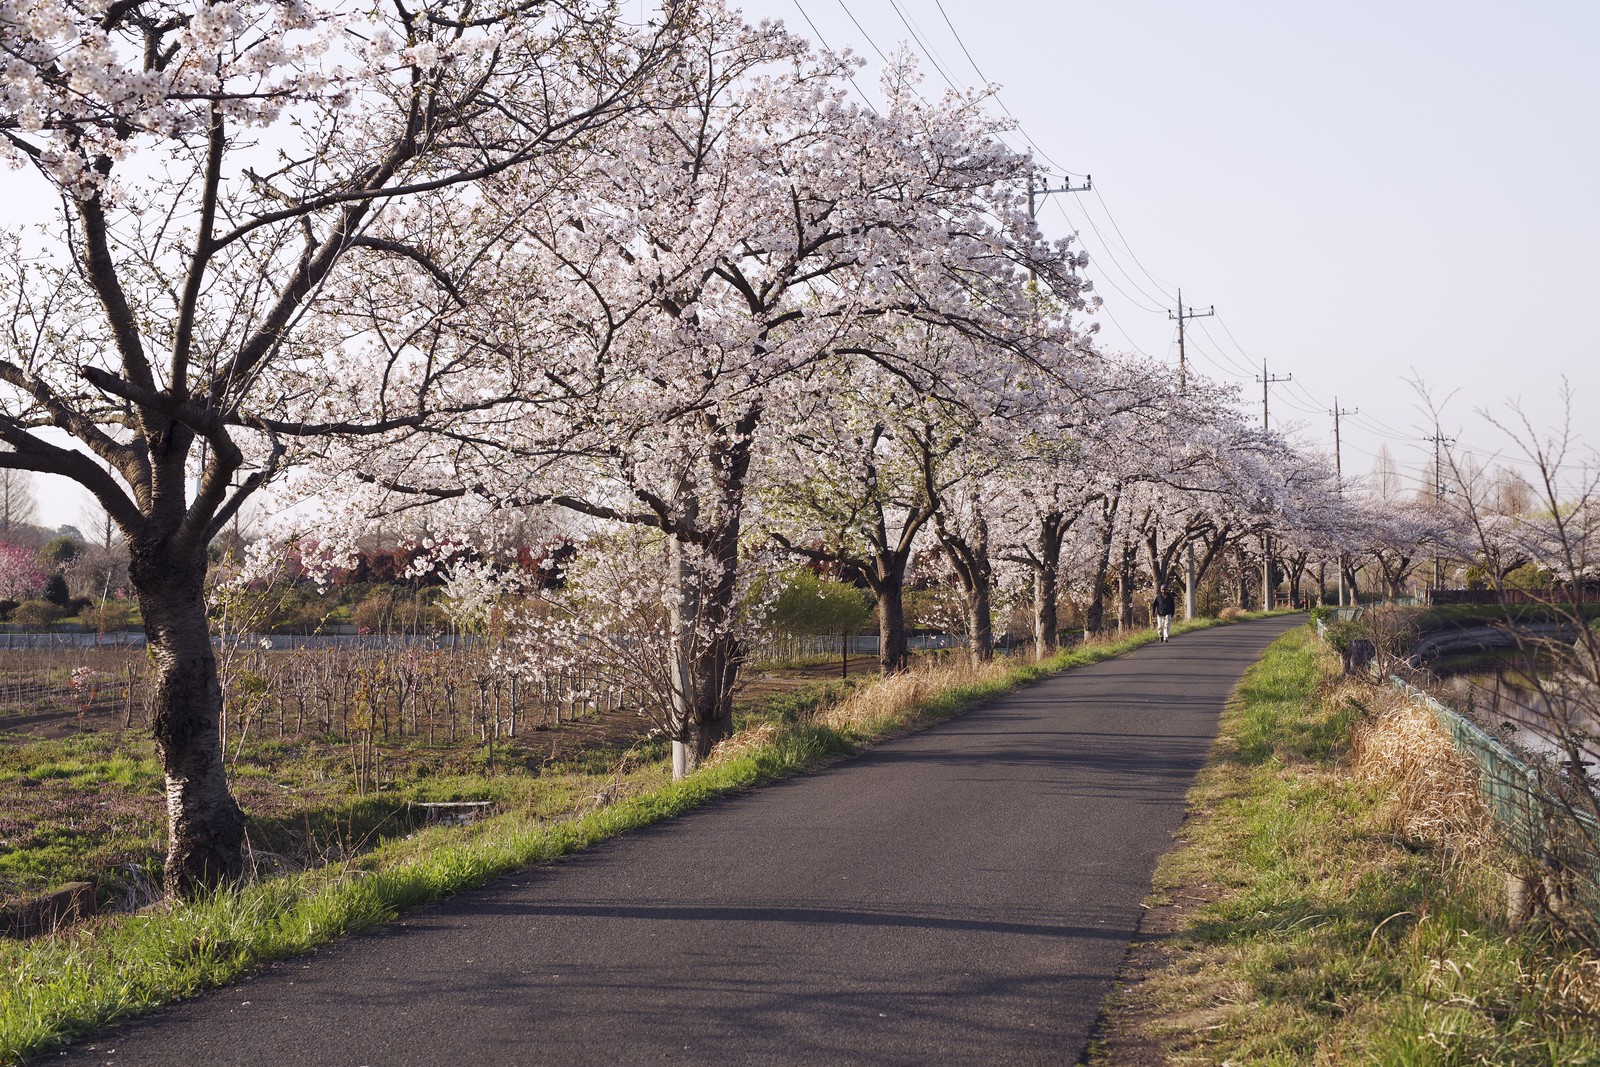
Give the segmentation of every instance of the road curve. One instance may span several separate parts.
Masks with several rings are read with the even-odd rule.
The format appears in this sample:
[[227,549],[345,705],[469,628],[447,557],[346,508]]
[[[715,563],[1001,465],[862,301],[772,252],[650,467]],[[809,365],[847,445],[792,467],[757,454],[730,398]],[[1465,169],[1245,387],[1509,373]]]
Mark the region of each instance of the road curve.
[[548,865],[536,866],[304,957],[282,961],[261,976],[99,1034],[48,1062],[135,1065],[741,1064],[1076,1064],[1136,925],[1155,863],[1168,847],[1230,688],[1268,643],[1301,620],[1289,616],[1205,630],[1054,678],[820,772],[757,789]]

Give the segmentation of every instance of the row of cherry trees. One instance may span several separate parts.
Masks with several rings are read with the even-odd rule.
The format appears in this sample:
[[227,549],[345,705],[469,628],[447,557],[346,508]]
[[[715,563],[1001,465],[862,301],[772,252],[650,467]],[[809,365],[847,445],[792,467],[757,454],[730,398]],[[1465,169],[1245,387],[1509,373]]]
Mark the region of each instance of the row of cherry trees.
[[205,611],[206,548],[254,494],[277,482],[292,525],[311,526],[330,565],[348,564],[365,524],[426,512],[454,589],[491,592],[505,572],[459,546],[491,547],[507,516],[583,546],[563,588],[526,589],[518,600],[515,668],[538,676],[584,654],[652,679],[683,772],[728,734],[745,633],[759,623],[773,570],[806,559],[873,590],[887,671],[906,663],[903,594],[911,564],[935,545],[961,591],[975,652],[989,652],[993,588],[1013,568],[1033,582],[1038,647],[1051,648],[1063,575],[1088,574],[1097,623],[1108,584],[1127,602],[1139,570],[1166,581],[1195,549],[1197,573],[1272,532],[1296,559],[1353,550],[1358,528],[1323,466],[1242,422],[1227,391],[1095,348],[1081,253],[1040,236],[1025,207],[1032,159],[1005,146],[982,92],[924,100],[908,56],[888,64],[879,110],[848,98],[849,58],[818,52],[776,24],[750,25],[714,0],[674,0],[650,27],[627,26],[608,5],[556,0],[483,9],[470,1],[122,0],[108,5],[32,0],[0,13],[0,150],[46,188],[58,214],[43,234],[11,225],[0,240],[10,306],[0,347],[0,466],[63,475],[91,491],[123,533],[157,676],[151,722],[167,774],[169,887],[185,893],[239,871],[243,818],[228,788],[218,734],[222,696]]

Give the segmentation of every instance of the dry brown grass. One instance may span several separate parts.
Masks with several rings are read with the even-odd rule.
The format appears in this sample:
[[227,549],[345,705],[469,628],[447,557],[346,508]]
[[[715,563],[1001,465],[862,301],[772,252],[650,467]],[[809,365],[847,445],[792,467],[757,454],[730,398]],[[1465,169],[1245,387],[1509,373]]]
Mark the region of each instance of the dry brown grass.
[[1542,1001],[1554,1002],[1562,1010],[1577,1016],[1583,1016],[1600,1024],[1600,954],[1587,950],[1551,960],[1547,970],[1524,975],[1524,983],[1539,995]]
[[752,753],[774,742],[781,730],[777,723],[769,720],[741,730],[716,745],[705,762],[706,767],[714,767]]
[[1498,854],[1498,843],[1491,818],[1479,791],[1477,769],[1471,758],[1459,752],[1438,726],[1433,712],[1415,704],[1396,691],[1346,684],[1334,699],[1355,701],[1371,713],[1351,730],[1349,753],[1350,769],[1357,778],[1388,791],[1387,799],[1374,815],[1395,836],[1428,841],[1439,846],[1452,863],[1478,863]]
[[976,663],[964,656],[959,654],[934,660],[919,662],[907,671],[884,677],[856,691],[839,703],[818,712],[814,718],[818,724],[841,731],[862,727],[887,719],[911,715],[926,701],[960,687],[1000,680],[1018,665],[1016,660],[998,659],[985,663]]

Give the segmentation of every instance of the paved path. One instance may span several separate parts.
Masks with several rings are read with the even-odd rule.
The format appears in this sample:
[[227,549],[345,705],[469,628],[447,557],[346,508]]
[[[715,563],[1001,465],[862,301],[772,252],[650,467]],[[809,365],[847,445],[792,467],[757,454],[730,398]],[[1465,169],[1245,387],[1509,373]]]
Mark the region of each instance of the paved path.
[[749,792],[552,864],[529,869],[241,983],[91,1039],[55,1063],[318,1065],[558,1064],[993,1064],[1077,1062],[1137,923],[1155,862],[1168,847],[1229,690],[1267,643],[1299,621],[1291,616],[1198,632],[1044,682],[822,772]]

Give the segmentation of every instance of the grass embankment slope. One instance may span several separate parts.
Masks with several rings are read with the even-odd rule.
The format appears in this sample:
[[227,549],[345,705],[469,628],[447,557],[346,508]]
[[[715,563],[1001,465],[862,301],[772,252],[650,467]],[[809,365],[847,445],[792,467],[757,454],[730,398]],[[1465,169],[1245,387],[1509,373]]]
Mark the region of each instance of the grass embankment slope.
[[1427,715],[1378,689],[1340,679],[1337,662],[1306,628],[1278,640],[1240,684],[1210,762],[1191,794],[1191,817],[1157,874],[1146,922],[1104,1019],[1093,1062],[1120,1064],[1569,1064],[1600,1063],[1600,959],[1562,942],[1546,930],[1510,931],[1504,917],[1505,859],[1477,798],[1472,771]]
[[[565,811],[521,806],[469,828],[435,827],[384,842],[359,856],[292,874],[260,877],[197,902],[147,914],[106,916],[44,939],[0,943],[0,1064],[22,1061],[103,1025],[238,979],[272,960],[294,955],[532,863],[548,861],[756,784],[802,772],[832,758],[852,754],[871,743],[946,719],[982,701],[1067,669],[1119,655],[1155,640],[1151,630],[1078,646],[1044,662],[998,661],[976,667],[952,660],[882,680],[839,682],[772,698],[746,716],[737,735],[721,746],[708,765],[682,781],[671,782],[662,760],[629,755],[610,768],[589,772],[568,768],[556,793],[570,799]],[[1216,619],[1175,626],[1175,634],[1218,624]]]

